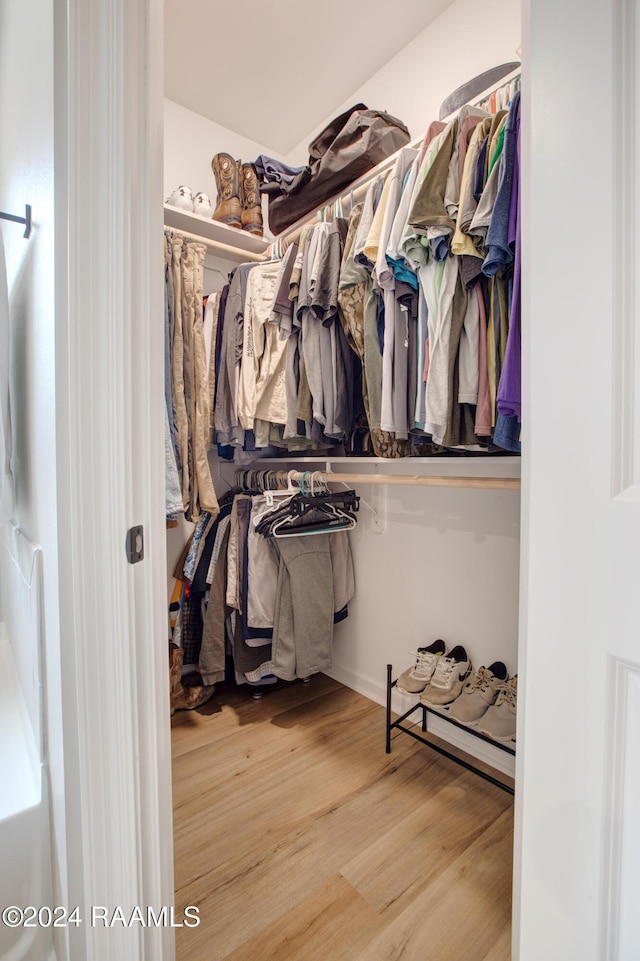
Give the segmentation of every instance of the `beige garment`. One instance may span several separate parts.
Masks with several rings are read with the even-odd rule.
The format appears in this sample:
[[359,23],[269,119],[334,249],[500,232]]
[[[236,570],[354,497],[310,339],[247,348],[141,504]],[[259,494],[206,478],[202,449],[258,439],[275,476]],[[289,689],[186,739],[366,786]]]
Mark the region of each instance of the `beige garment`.
[[487,118],[475,128],[470,141],[468,155],[465,163],[466,177],[463,173],[464,189],[461,188],[460,205],[457,224],[456,239],[459,239],[459,231],[467,232],[479,203],[475,198],[475,177],[478,158],[483,144],[490,130],[492,122],[491,118]]
[[[254,338],[254,343],[260,343],[262,337],[263,345],[258,376],[256,383],[256,420],[260,420],[273,424],[285,425],[287,421],[287,401],[285,380],[288,337],[282,337],[280,323],[282,315],[274,311],[273,306],[266,320],[263,314],[256,315],[256,321],[260,326]],[[285,262],[282,261],[278,270],[273,289],[272,306],[277,291],[281,283]]]
[[314,225],[308,223],[303,227],[300,238],[297,255],[296,256],[290,280],[290,285],[289,300],[292,301],[298,297],[304,259],[305,247],[310,233]]
[[227,572],[226,603],[228,607],[238,610],[240,610],[240,589],[238,573],[238,520],[237,511],[238,497],[235,497],[233,501],[230,516],[229,533],[229,537],[227,549]]
[[353,240],[354,250],[353,255],[356,256],[363,253],[369,232],[371,228],[374,216],[374,198],[379,187],[384,185],[382,177],[378,176],[375,180],[371,182],[367,190],[361,212],[357,233]]
[[194,440],[196,395],[195,394],[195,355],[193,331],[195,308],[196,265],[195,260],[197,253],[192,243],[188,240],[183,244],[181,269],[182,275],[183,301],[182,309],[183,313],[184,363],[183,370],[185,398],[187,417],[189,500],[185,518],[195,522],[200,516],[197,472],[195,462],[195,449]]
[[349,537],[346,529],[332,533],[329,542],[332,564],[334,595],[334,604],[335,612],[342,610],[353,598],[355,594],[355,582],[354,569]]
[[476,165],[480,149],[491,121],[487,119],[476,126],[472,134],[470,143],[467,151],[460,190],[460,203],[455,230],[451,245],[451,252],[455,255],[481,256],[473,241],[466,231],[470,225],[477,206],[474,195]]
[[301,355],[299,369],[299,384],[296,408],[296,418],[302,421],[306,424],[312,424],[313,417],[312,406],[312,398],[303,357]]
[[213,484],[207,453],[210,416],[209,399],[208,362],[204,335],[202,311],[203,279],[204,258],[206,250],[205,245],[189,243],[185,267],[185,304],[186,320],[185,327],[191,338],[191,356],[192,454],[194,477],[192,484],[193,494],[193,517],[199,516],[202,510],[217,515],[219,507]]
[[489,131],[489,141],[485,157],[485,169],[484,180],[486,184],[490,171],[489,169],[492,152],[491,144],[495,145],[495,134],[503,123],[508,111],[500,110],[493,116],[490,130]]
[[371,264],[375,264],[377,260],[381,233],[390,192],[392,179],[390,171],[386,176],[385,182],[380,200],[376,209],[363,252]]
[[[278,423],[286,423],[286,397],[284,384],[286,341],[280,341],[278,325],[268,323],[272,310],[280,265],[279,260],[257,265],[249,272],[245,301],[242,360],[238,388],[238,416],[240,425],[246,430],[253,429],[256,417],[268,420],[264,415],[271,399],[273,407],[283,413]],[[264,407],[258,413],[258,402],[266,395]]]
[[480,318],[478,301],[476,293],[473,288],[471,291],[466,291],[467,301],[463,326],[460,337],[458,364],[458,395],[457,400],[459,404],[467,403],[476,406],[478,402],[479,374],[479,361],[480,337],[479,322]]
[[175,410],[176,414],[176,442],[179,450],[182,467],[182,494],[184,510],[187,510],[189,505],[188,432],[188,423],[184,389],[184,334],[183,325],[182,260],[183,237],[174,235],[171,240],[172,248],[172,269],[174,293],[174,327],[171,359]]

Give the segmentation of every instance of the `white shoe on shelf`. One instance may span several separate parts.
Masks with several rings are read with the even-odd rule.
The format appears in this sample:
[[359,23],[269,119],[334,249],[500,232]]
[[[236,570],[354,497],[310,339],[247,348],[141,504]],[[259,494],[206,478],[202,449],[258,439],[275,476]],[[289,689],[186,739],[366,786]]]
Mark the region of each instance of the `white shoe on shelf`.
[[399,692],[405,694],[414,694],[422,692],[432,677],[436,668],[438,658],[444,655],[446,651],[445,641],[438,639],[427,647],[419,648],[414,655],[416,660],[413,666],[402,673],[397,680],[396,687]]
[[463,645],[458,645],[446,655],[439,657],[433,676],[421,694],[420,700],[424,703],[431,706],[442,706],[450,703],[456,699],[461,692],[464,684],[472,669],[471,662]]
[[212,204],[209,196],[203,192],[198,192],[193,198],[193,211],[194,213],[207,218],[211,218],[213,211]]
[[182,184],[174,190],[166,201],[167,204],[185,210],[189,212],[193,212],[194,206],[191,188]]

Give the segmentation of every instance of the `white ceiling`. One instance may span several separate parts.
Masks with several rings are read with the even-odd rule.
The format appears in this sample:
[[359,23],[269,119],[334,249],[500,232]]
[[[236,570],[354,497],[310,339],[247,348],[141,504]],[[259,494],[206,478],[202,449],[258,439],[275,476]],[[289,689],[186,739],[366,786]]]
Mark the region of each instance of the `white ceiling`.
[[360,86],[437,17],[453,0],[267,0],[226,0],[165,0],[165,96],[172,100],[284,156],[308,134],[342,105]]

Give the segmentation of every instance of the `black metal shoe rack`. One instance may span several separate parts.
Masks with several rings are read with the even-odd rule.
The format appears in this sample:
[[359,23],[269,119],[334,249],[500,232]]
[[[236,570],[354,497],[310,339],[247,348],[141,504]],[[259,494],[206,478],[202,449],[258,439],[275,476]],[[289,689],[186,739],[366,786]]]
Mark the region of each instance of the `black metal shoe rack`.
[[509,744],[499,742],[474,729],[460,723],[446,713],[446,709],[437,710],[419,701],[394,721],[391,720],[391,703],[392,691],[398,680],[392,680],[392,664],[387,664],[387,670],[386,731],[386,753],[391,753],[392,730],[396,729],[405,733],[486,780],[513,795],[514,791],[513,787],[490,774],[477,767],[469,761],[454,754],[438,744],[423,737],[413,728],[403,726],[403,722],[417,711],[422,710],[422,720],[421,729],[423,734],[428,733],[427,722],[428,714],[432,714],[463,731],[500,749],[513,756],[515,755],[515,748]]

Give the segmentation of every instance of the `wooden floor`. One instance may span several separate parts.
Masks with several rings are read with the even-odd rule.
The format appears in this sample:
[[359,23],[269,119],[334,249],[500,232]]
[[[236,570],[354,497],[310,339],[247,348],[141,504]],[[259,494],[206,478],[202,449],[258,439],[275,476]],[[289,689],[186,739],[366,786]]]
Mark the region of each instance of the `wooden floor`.
[[220,687],[213,700],[197,712],[181,712],[172,719],[176,909],[197,905],[201,919],[200,927],[177,929],[177,961],[479,961],[507,961],[510,957],[512,846],[512,797],[402,734],[395,738],[391,755],[384,752],[384,709],[320,674],[308,684],[294,684],[255,701],[239,689]]

